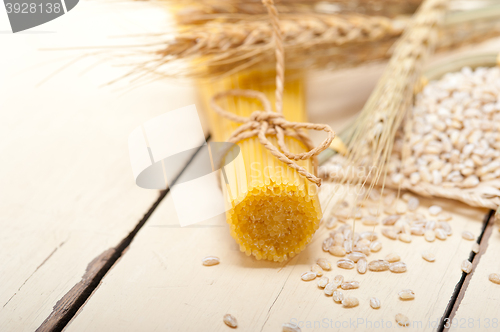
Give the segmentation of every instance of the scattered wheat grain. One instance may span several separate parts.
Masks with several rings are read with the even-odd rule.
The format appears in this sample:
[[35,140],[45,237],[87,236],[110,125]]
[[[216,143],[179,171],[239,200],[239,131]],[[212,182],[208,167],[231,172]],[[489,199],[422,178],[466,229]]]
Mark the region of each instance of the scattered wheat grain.
[[226,325],[232,328],[236,328],[238,325],[237,321],[235,317],[229,314],[225,314],[227,315],[224,315],[223,320]]
[[396,240],[398,236],[398,235],[393,229],[387,228],[383,228],[381,231],[382,235],[383,235],[388,238],[392,240]]
[[342,302],[343,307],[348,308],[350,308],[355,307],[359,305],[359,301],[357,298],[353,297],[347,297],[343,299]]
[[375,261],[371,261],[368,265],[369,270],[372,271],[378,272],[383,271],[385,271],[389,269],[389,262],[388,262],[384,260],[373,260]]
[[375,226],[379,224],[378,219],[376,217],[368,215],[363,217],[362,220],[363,225],[368,226]]
[[490,281],[496,284],[500,284],[500,274],[494,273],[493,273],[489,275],[488,278]]
[[299,326],[293,323],[284,323],[282,326],[282,331],[285,332],[301,332],[301,330]]
[[386,255],[386,257],[384,258],[387,262],[392,263],[396,262],[400,260],[400,256],[398,254],[394,253],[389,253],[391,254]]
[[367,270],[367,261],[364,257],[357,262],[357,269],[358,273],[363,274],[365,274]]
[[366,256],[368,256],[370,254],[370,250],[368,246],[360,244],[358,244],[353,248],[353,252],[358,252],[362,253]]
[[376,232],[368,231],[366,231],[359,234],[362,239],[366,239],[370,241],[374,241],[377,240],[378,237]]
[[361,259],[364,258],[366,258],[366,255],[360,252],[356,252],[356,251],[347,255],[347,258],[351,260],[356,263]]
[[422,227],[416,226],[412,226],[410,229],[411,234],[414,235],[421,236],[425,234],[425,229]]
[[433,253],[429,251],[426,251],[422,252],[422,258],[427,261],[430,262],[434,262],[436,258],[434,253]]
[[337,262],[337,266],[340,268],[347,269],[353,269],[354,267],[354,262],[352,260],[348,259],[341,259]]
[[394,273],[403,273],[407,271],[407,267],[405,263],[403,262],[396,262],[389,265],[389,270]]
[[437,220],[440,221],[448,221],[452,219],[452,215],[449,213],[445,212],[441,212],[437,217]]
[[335,290],[339,287],[333,282],[329,282],[324,288],[324,292],[326,296],[332,296],[334,290]]
[[330,247],[333,245],[334,241],[330,236],[329,238],[325,239],[322,244],[322,249],[323,251],[328,252]]
[[355,289],[359,288],[359,282],[357,281],[346,281],[341,284],[341,288],[344,290],[348,290]]
[[315,279],[316,277],[316,273],[310,271],[306,271],[308,272],[304,272],[301,276],[301,279],[304,281],[310,281]]
[[374,309],[379,309],[381,307],[381,303],[379,299],[375,297],[371,297],[373,298],[370,298],[370,306]]
[[382,243],[378,241],[375,241],[371,243],[369,249],[370,247],[370,251],[375,252],[377,252],[381,250],[382,248]]
[[398,235],[398,239],[403,242],[407,243],[411,243],[412,239],[411,235],[407,233],[401,233]]
[[335,246],[330,247],[329,250],[328,250],[331,255],[339,257],[342,257],[346,255],[346,251],[344,247],[335,245]]
[[404,203],[404,202],[399,201],[396,205],[396,213],[400,215],[402,215],[406,213],[408,208],[407,209],[407,204]]
[[411,197],[408,201],[407,206],[409,211],[415,211],[418,207],[420,203],[418,199],[415,197]]
[[352,241],[348,239],[347,238],[344,242],[343,246],[346,253],[348,253],[352,252]]
[[317,264],[313,264],[311,268],[311,271],[315,273],[317,277],[319,277],[323,276],[323,269]]
[[431,205],[433,206],[430,206],[428,210],[431,215],[435,216],[439,214],[442,210],[442,208],[441,207],[436,205]]
[[344,277],[341,275],[336,275],[333,280],[332,282],[336,285],[336,288],[340,287],[340,286],[343,282],[344,281]]
[[439,228],[438,228],[434,230],[435,234],[435,235],[437,239],[442,240],[443,240],[443,241],[447,239],[447,235],[445,231],[443,229]]
[[342,303],[342,302],[344,298],[343,293],[337,290],[335,290],[332,295],[333,297],[334,302],[338,303]]
[[415,298],[415,294],[412,290],[408,289],[403,289],[405,290],[401,290],[398,294],[400,299],[404,301],[408,300],[412,300]]
[[469,241],[473,241],[475,238],[475,237],[471,232],[467,231],[463,231],[462,234],[462,238]]
[[326,259],[324,258],[320,258],[317,260],[317,264],[325,271],[330,271],[332,267],[331,263]]
[[326,221],[325,225],[327,229],[331,229],[335,228],[338,224],[338,218],[334,216],[332,216]]
[[207,256],[203,258],[202,263],[205,266],[211,266],[216,265],[220,263],[220,259],[218,257],[214,256]]
[[410,325],[410,322],[408,317],[400,313],[398,313],[397,315],[396,313],[395,319],[398,324],[398,325],[406,327]]
[[328,277],[324,276],[320,278],[319,278],[317,282],[318,287],[322,288],[326,288],[325,287],[329,282],[329,281]]
[[439,221],[438,223],[438,227],[444,230],[447,236],[451,236],[452,234],[452,229],[448,222],[444,221]]
[[472,263],[468,260],[464,260],[461,265],[461,270],[467,274],[469,274],[472,270]]
[[433,242],[434,241],[436,236],[435,237],[435,232],[432,230],[426,230],[424,236],[425,240],[429,242]]
[[480,247],[478,243],[473,243],[471,250],[476,254],[479,253]]
[[335,233],[334,238],[333,245],[338,246],[342,246],[344,242],[344,237],[343,233],[342,233],[338,232],[340,233]]

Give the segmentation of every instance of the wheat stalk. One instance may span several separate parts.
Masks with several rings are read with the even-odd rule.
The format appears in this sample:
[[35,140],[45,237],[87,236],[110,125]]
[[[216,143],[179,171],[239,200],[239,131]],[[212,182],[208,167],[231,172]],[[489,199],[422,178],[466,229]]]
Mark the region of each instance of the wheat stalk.
[[[173,36],[158,34],[151,37],[153,41],[150,45],[138,45],[131,54],[131,48],[125,48],[121,58],[130,60],[140,56],[139,60],[129,64],[134,68],[127,76],[147,77],[152,80],[161,77],[181,77],[212,78],[230,74],[263,63],[273,63],[272,29],[268,22],[256,15],[253,21],[240,20],[234,23],[211,22],[201,26],[193,26],[183,30]],[[367,62],[387,59],[390,55],[389,51],[408,23],[408,20],[355,14],[322,15],[314,14],[283,14],[281,25],[283,31],[287,67],[291,69],[300,68],[320,68],[335,69],[356,66]],[[465,17],[460,13],[447,13],[445,23],[439,31],[438,49],[452,49],[464,44],[481,41],[500,34],[500,7],[477,11],[480,15],[471,15],[475,12],[466,13]],[[195,64],[190,67],[185,64]]]
[[[125,79],[130,80],[134,87],[162,78],[182,77],[211,79],[232,74],[241,70],[273,63],[272,29],[264,16],[255,15],[252,20],[240,20],[233,23],[228,22],[222,23],[215,21],[202,25],[194,25],[183,29],[175,35],[159,34],[149,35],[150,43],[133,46],[117,47],[111,52],[105,49],[92,54],[113,55],[116,63],[127,61],[124,66],[132,68],[127,74],[108,84]],[[322,14],[282,14],[282,26],[287,69],[315,68],[326,69],[336,69],[356,66],[369,62],[384,60],[390,57],[392,47],[408,23],[408,19],[392,19],[387,17],[352,14],[323,15]],[[445,23],[439,31],[438,50],[454,48],[500,35],[500,6],[491,6],[485,9],[459,13],[447,13]]]
[[[318,66],[336,59],[339,63],[349,62],[348,56],[354,61],[363,62],[367,58],[384,57],[388,48],[401,33],[405,25],[404,21],[391,19],[384,17],[374,17],[356,14],[346,15],[300,15],[290,14],[281,16],[280,25],[283,32],[283,40],[288,68],[293,68],[313,65]],[[234,23],[211,23],[179,32],[174,38],[164,38],[156,36],[154,45],[142,48],[142,52],[154,54],[150,67],[151,71],[161,76],[172,76],[172,73],[162,69],[163,66],[179,61],[197,62],[192,69],[184,74],[193,77],[217,76],[223,74],[228,75],[238,70],[252,66],[254,63],[272,59],[273,54],[272,28],[267,21],[241,21]],[[365,52],[366,48],[360,46],[369,45],[377,48],[380,42],[383,46],[381,52]],[[349,48],[353,48],[347,53],[339,52],[339,48]],[[356,56],[357,52],[362,57]]]
[[[416,83],[421,74],[423,65],[428,57],[434,50],[438,44],[438,35],[439,27],[444,20],[444,16],[449,0],[426,0],[419,9],[394,48],[394,52],[382,76],[349,133],[348,151],[344,166],[348,168],[364,167],[364,174],[373,179],[370,188],[381,180],[382,188],[385,183],[385,177],[387,172],[386,165],[391,153],[396,134],[412,102],[413,94]],[[347,173],[339,181],[344,184],[355,185],[363,184],[367,177],[353,177]]]

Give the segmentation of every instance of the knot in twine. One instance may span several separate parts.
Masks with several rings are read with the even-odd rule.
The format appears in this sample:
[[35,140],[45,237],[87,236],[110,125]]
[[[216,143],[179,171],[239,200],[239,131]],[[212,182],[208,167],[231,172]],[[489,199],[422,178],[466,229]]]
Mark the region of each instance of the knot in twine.
[[[244,139],[257,136],[261,144],[274,156],[279,160],[284,163],[315,184],[321,187],[321,179],[310,173],[303,167],[298,165],[295,161],[313,158],[314,170],[317,166],[317,155],[330,146],[335,134],[329,125],[287,121],[281,113],[273,112],[269,100],[263,93],[252,90],[243,90],[235,89],[222,92],[215,95],[211,100],[211,107],[221,116],[237,123],[242,123],[242,125],[236,129],[228,139],[228,141],[235,144]],[[258,99],[263,107],[263,111],[255,111],[248,117],[243,117],[227,111],[222,108],[217,104],[217,100],[228,96],[238,96]],[[285,142],[285,136],[293,137],[299,140],[306,146],[309,151],[295,154],[290,152]],[[327,132],[328,136],[319,146],[315,146],[302,129],[309,129]],[[268,140],[267,135],[276,135],[278,147],[275,146]]]
[[[242,125],[233,132],[228,141],[235,144],[244,139],[257,136],[261,144],[275,157],[315,184],[321,187],[321,179],[310,173],[303,167],[294,162],[298,160],[312,159],[314,171],[317,169],[317,155],[330,146],[335,134],[328,125],[296,122],[287,121],[282,114],[284,82],[284,51],[282,35],[279,23],[278,13],[273,0],[261,0],[267,9],[273,29],[273,37],[275,45],[276,67],[276,112],[273,112],[271,105],[265,94],[252,90],[242,90],[236,89],[224,91],[213,96],[210,102],[211,106],[219,115]],[[255,111],[247,118],[226,111],[217,104],[216,100],[228,96],[237,96],[258,99],[263,107],[263,111]],[[299,139],[310,151],[296,154],[291,153],[285,143],[285,135]],[[309,129],[327,132],[328,136],[319,146],[315,147],[312,142],[301,129]],[[276,135],[278,147],[274,146],[267,138],[266,135]]]
[[265,121],[269,123],[273,123],[273,119],[284,119],[284,116],[281,114],[265,111],[254,111],[250,116],[247,121],[261,122]]

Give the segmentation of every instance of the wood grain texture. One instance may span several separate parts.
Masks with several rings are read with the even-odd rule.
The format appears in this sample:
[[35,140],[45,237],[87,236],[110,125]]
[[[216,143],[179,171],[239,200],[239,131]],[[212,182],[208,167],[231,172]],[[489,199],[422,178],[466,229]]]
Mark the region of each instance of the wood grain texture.
[[90,262],[80,282],[73,286],[55,305],[52,312],[37,329],[38,332],[53,331],[62,328],[66,322],[66,315],[70,314],[73,309],[78,302],[84,301],[91,291],[90,287],[94,282],[95,278],[104,273],[103,267],[111,262],[112,257],[117,251],[113,248],[107,250]]
[[498,253],[500,250],[500,233],[497,226],[492,220],[486,230],[480,245],[480,250],[473,262],[473,270],[468,276],[465,281],[466,287],[464,287],[458,297],[454,315],[450,319],[447,326],[449,331],[478,331],[480,330],[491,331],[500,329],[500,317],[498,309],[500,305],[500,285],[491,282],[488,278],[489,274],[494,273],[500,273],[500,263],[498,257]]
[[[390,324],[396,330],[394,317],[399,312],[406,314],[414,324],[413,331],[431,331],[437,327],[455,287],[461,276],[460,261],[470,253],[470,242],[462,239],[460,233],[466,229],[476,234],[481,231],[484,209],[474,209],[446,200],[422,200],[422,211],[431,204],[440,204],[447,211],[453,214],[452,226],[455,234],[446,241],[427,242],[421,237],[414,237],[412,244],[382,239],[384,247],[381,252],[369,256],[369,260],[383,257],[391,252],[397,252],[408,265],[408,272],[401,274],[368,272],[363,276],[352,270],[343,270],[336,267],[325,275],[331,277],[341,273],[345,278],[360,281],[360,289],[342,292],[359,298],[360,306],[346,310],[322,293],[315,281],[305,282],[299,278],[320,256],[334,262],[338,259],[321,250],[321,242],[328,233],[320,229],[306,251],[284,264],[257,261],[242,254],[230,236],[223,215],[190,228],[177,227],[175,210],[171,197],[167,197],[140,232],[127,253],[105,278],[97,290],[65,330],[70,331],[109,330],[132,331],[140,329],[151,331],[163,330],[174,331],[228,331],[222,320],[223,314],[230,313],[236,317],[242,331],[279,331],[283,322],[296,321],[303,325],[302,331],[329,329],[336,332],[345,329],[362,331],[372,328],[368,324]],[[416,294],[416,300],[403,302],[398,299],[397,291],[410,287]],[[201,265],[201,259],[207,255],[216,255],[222,259],[219,265],[207,267]],[[420,256],[424,248],[436,252],[436,263],[425,262]],[[369,300],[374,295],[382,301],[381,310],[370,309]],[[358,231],[370,229],[357,223]]]
[[[87,284],[106,261],[107,257],[135,227],[158,197],[159,191],[141,189],[135,185],[130,165],[127,142],[129,133],[143,122],[155,116],[176,108],[194,103],[193,89],[187,85],[156,83],[124,94],[127,84],[123,83],[110,87],[101,87],[105,83],[123,73],[125,68],[116,69],[108,63],[82,76],[81,72],[97,59],[71,66],[40,86],[36,85],[70,60],[80,55],[83,51],[42,51],[38,49],[45,47],[98,44],[110,34],[128,33],[121,26],[131,13],[139,16],[153,10],[147,5],[124,5],[101,7],[87,3],[80,3],[77,10],[71,13],[73,25],[65,25],[69,21],[62,18],[43,27],[58,33],[30,33],[1,37],[4,49],[0,56],[2,120],[0,124],[0,153],[2,161],[0,180],[0,331],[33,331],[50,315],[54,307],[74,300]],[[100,263],[89,269],[90,264],[97,256]],[[149,30],[144,23],[136,32]],[[93,17],[93,24],[88,24],[88,17]]]

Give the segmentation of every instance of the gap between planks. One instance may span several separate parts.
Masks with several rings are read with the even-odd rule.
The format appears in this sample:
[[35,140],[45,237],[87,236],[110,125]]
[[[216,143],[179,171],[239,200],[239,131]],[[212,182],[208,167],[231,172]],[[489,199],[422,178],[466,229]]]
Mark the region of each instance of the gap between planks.
[[[55,305],[52,312],[36,330],[36,332],[54,332],[62,331],[88,299],[99,285],[104,276],[109,272],[115,263],[119,260],[129,247],[135,237],[162,201],[170,191],[170,186],[165,190],[160,191],[157,199],[130,233],[115,247],[109,248],[90,262],[80,282],[73,286]],[[175,184],[203,147],[202,144],[196,151],[187,162],[179,173],[172,182],[171,186]],[[207,143],[210,139],[210,134],[206,139]]]
[[482,255],[485,253],[488,246],[488,241],[493,231],[494,217],[494,210],[491,210],[484,218],[483,227],[481,232],[476,241],[480,246],[479,252],[477,254],[471,251],[468,260],[472,262],[472,272],[467,275],[464,271],[456,286],[453,294],[442,318],[439,326],[436,332],[445,332],[449,330],[449,323],[453,320],[454,316],[457,311],[464,296],[471,279]]

